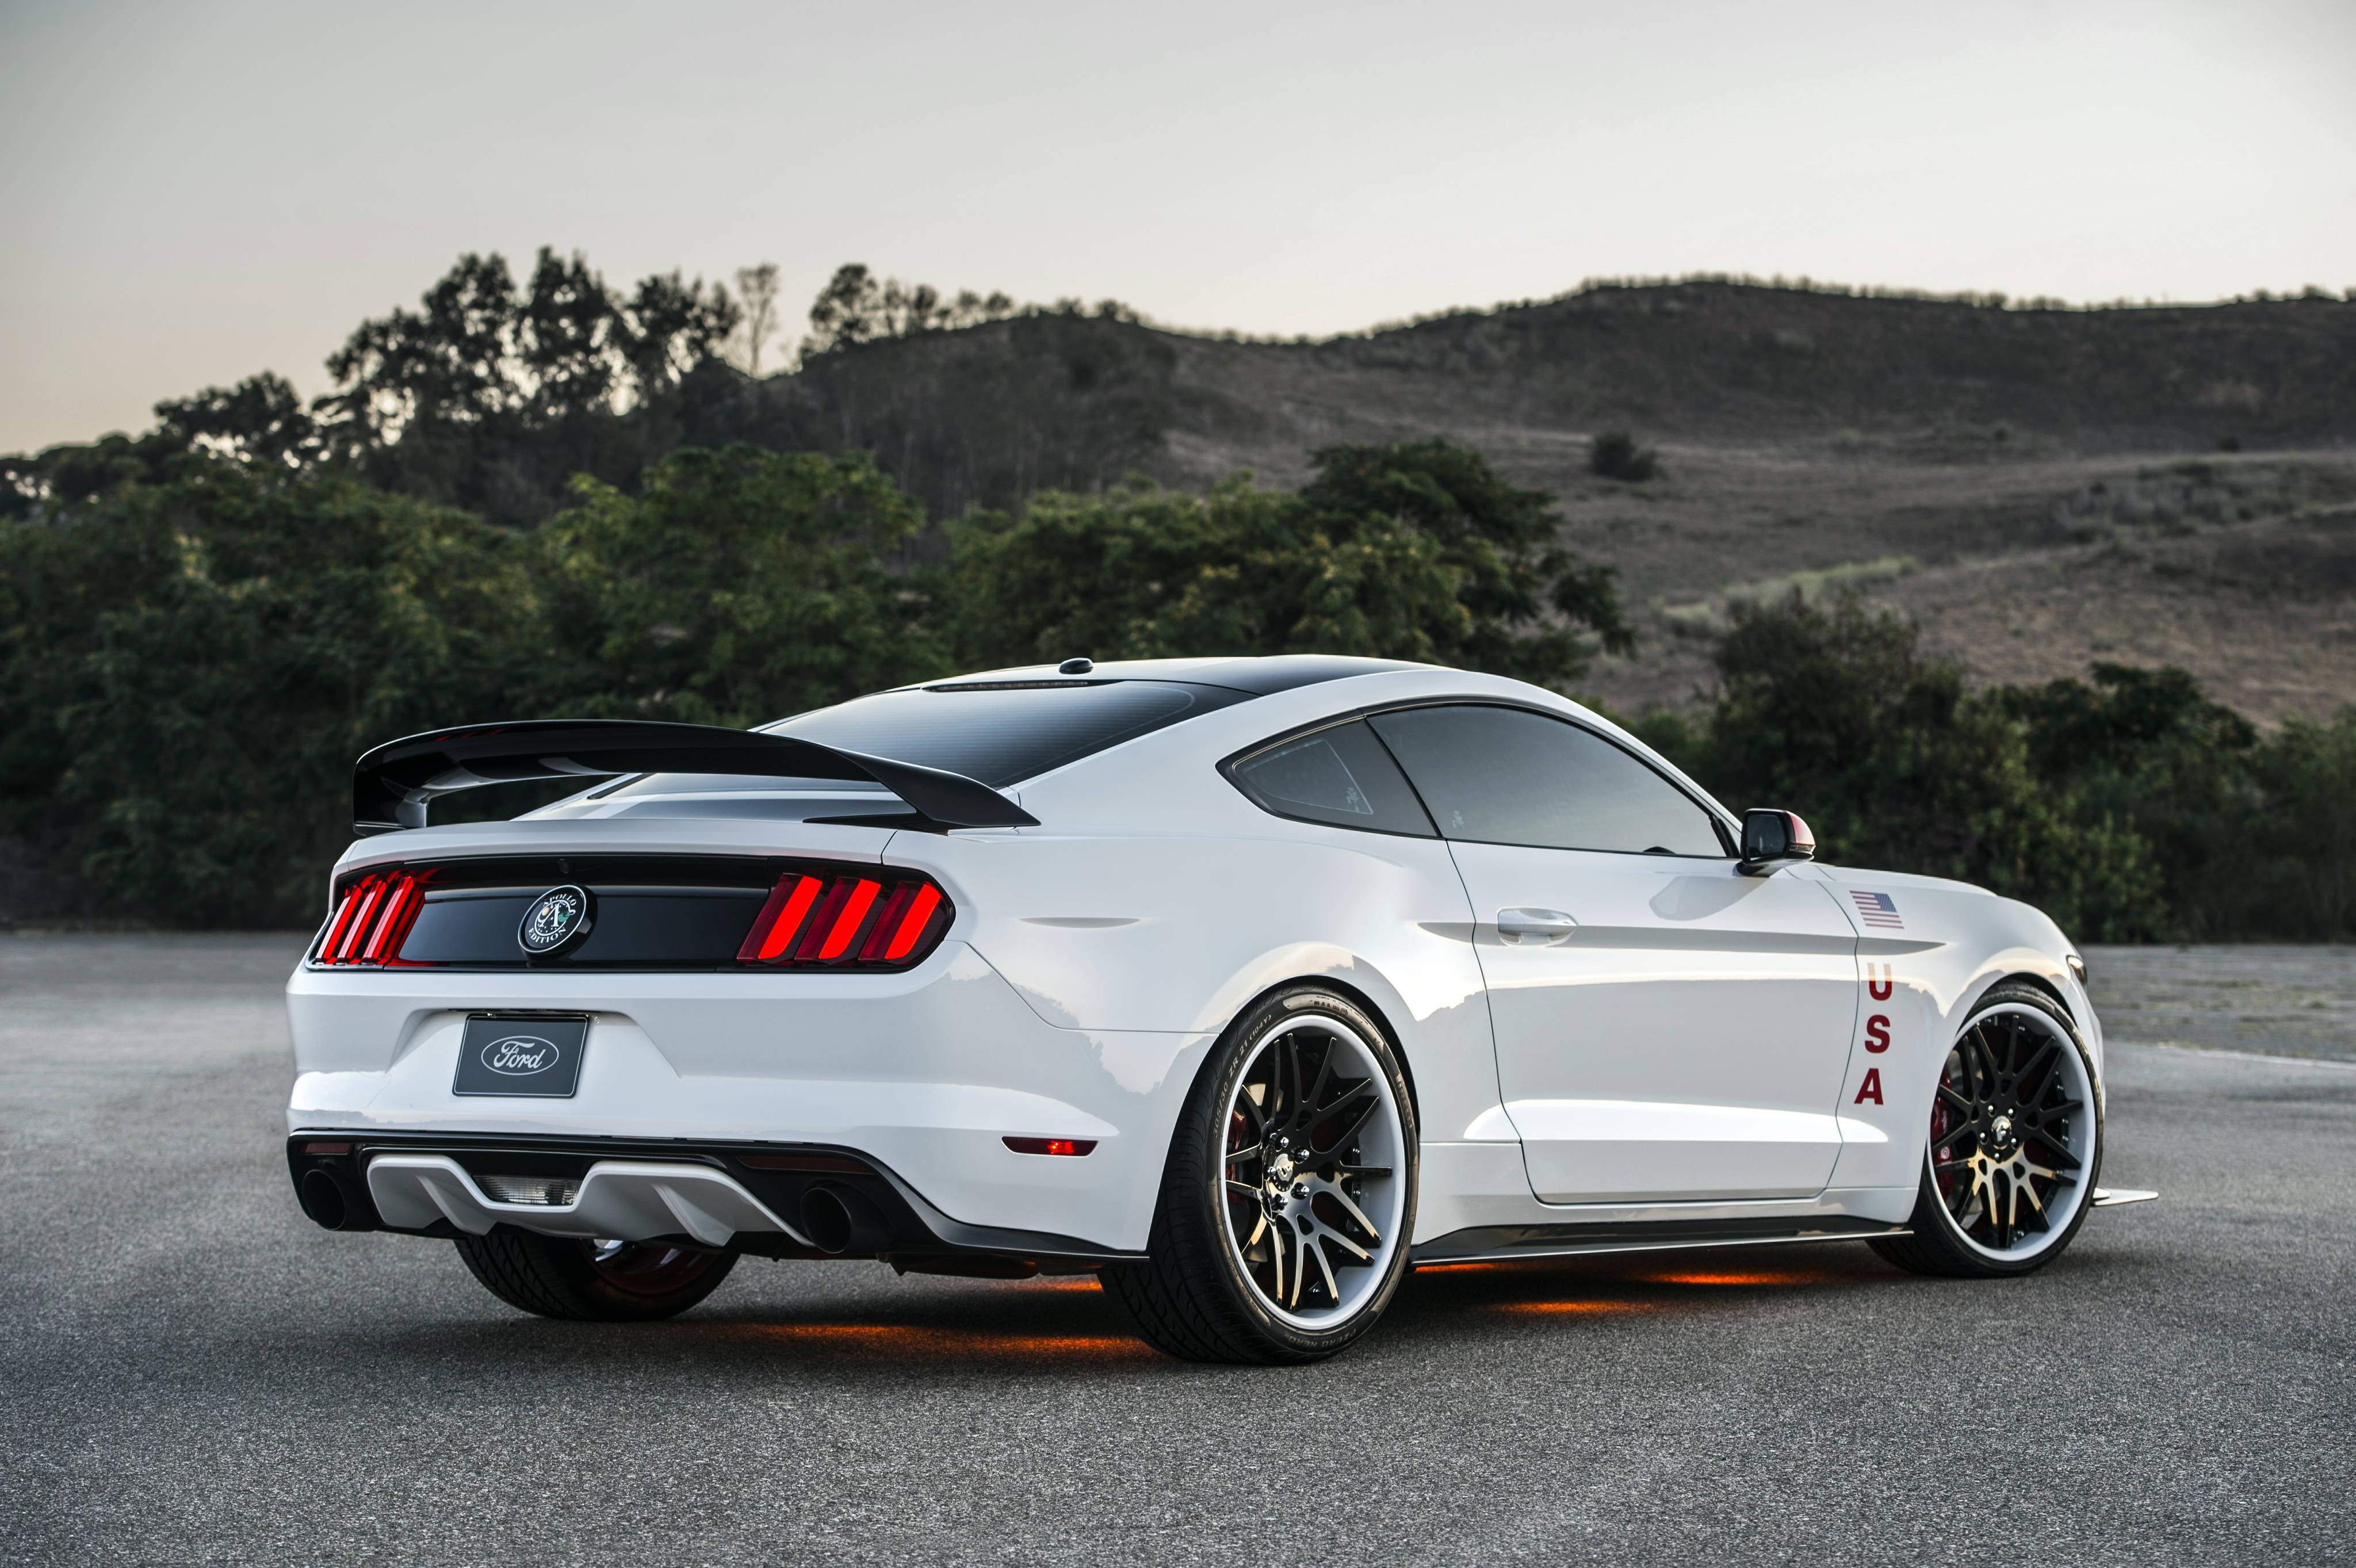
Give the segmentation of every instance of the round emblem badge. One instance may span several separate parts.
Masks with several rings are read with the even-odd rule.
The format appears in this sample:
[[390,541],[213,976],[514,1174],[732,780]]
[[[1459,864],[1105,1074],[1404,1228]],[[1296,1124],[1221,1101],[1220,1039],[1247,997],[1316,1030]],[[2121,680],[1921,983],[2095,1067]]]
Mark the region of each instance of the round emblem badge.
[[524,914],[518,931],[518,943],[529,958],[552,958],[570,950],[589,934],[594,921],[594,899],[584,887],[568,885],[551,889],[535,900]]

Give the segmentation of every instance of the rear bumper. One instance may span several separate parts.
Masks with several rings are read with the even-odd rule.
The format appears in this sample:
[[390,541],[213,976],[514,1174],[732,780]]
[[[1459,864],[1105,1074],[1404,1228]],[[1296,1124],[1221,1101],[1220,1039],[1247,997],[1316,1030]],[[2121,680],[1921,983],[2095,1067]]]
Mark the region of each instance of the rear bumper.
[[[942,1226],[1061,1239],[1062,1249],[1125,1256],[1142,1251],[1171,1132],[1212,1036],[1188,1033],[1076,1030],[1050,1026],[971,949],[952,940],[917,969],[896,974],[469,972],[444,971],[297,972],[287,987],[297,1071],[286,1127],[296,1141],[351,1138],[371,1149],[472,1147],[487,1139],[528,1147],[628,1148],[633,1157],[733,1159],[732,1150],[765,1147],[836,1150],[867,1164],[895,1191],[935,1243],[951,1240]],[[491,1011],[586,1014],[592,1020],[577,1093],[567,1099],[455,1096],[451,1090],[467,1014]],[[1079,1158],[1014,1153],[1007,1137],[1090,1140],[1094,1152]]]
[[[555,1236],[676,1240],[784,1257],[882,1256],[921,1270],[959,1258],[1089,1267],[1141,1256],[1067,1235],[965,1224],[941,1212],[894,1171],[853,1151],[768,1144],[724,1144],[657,1141],[312,1131],[288,1139],[289,1172],[305,1212],[328,1228],[455,1238],[504,1228]],[[558,1204],[502,1201],[502,1177],[542,1177],[573,1189]],[[813,1193],[824,1193],[851,1223],[848,1233],[830,1234],[807,1221]]]

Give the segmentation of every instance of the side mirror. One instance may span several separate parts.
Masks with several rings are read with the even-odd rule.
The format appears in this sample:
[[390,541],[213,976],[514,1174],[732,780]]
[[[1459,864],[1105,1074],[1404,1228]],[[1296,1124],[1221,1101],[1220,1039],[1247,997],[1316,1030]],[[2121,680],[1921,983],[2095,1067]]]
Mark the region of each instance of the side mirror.
[[1768,875],[1777,864],[1813,860],[1816,846],[1812,831],[1796,813],[1772,809],[1754,809],[1745,811],[1741,839],[1741,857],[1737,868],[1743,875]]

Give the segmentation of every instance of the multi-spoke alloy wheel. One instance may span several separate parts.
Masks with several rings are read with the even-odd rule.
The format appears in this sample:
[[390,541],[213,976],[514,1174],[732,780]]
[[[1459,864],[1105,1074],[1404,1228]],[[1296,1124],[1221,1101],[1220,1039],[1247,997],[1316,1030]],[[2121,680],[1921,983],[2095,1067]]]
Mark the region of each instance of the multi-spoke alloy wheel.
[[1918,1272],[1949,1275],[1997,1275],[2028,1273],[2066,1248],[2090,1207],[2101,1155],[2102,1113],[2088,1055],[2066,1013],[2045,992],[2022,984],[1995,987],[1973,1012],[1944,1061],[1933,1095],[1924,1165],[1911,1235],[1876,1242],[1885,1258]]
[[1105,1285],[1129,1305],[1148,1339],[1174,1355],[1204,1360],[1300,1361],[1333,1354],[1366,1330],[1387,1304],[1403,1273],[1417,1188],[1413,1120],[1403,1075],[1383,1031],[1355,1003],[1327,991],[1303,987],[1269,997],[1237,1022],[1205,1069],[1176,1133],[1145,1263],[1105,1273]]
[[1384,1067],[1369,1044],[1344,1022],[1321,1014],[1304,1015],[1264,1037],[1228,1096],[1225,1160],[1226,1233],[1231,1255],[1269,1309],[1306,1328],[1345,1318],[1381,1282],[1383,1264],[1396,1249],[1401,1193],[1398,1170],[1399,1118]]

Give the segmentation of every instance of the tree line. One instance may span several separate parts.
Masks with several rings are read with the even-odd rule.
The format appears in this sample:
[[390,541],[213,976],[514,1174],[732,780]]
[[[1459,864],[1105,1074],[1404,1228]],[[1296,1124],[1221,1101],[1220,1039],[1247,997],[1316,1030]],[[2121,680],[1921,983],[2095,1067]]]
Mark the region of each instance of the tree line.
[[1318,453],[1316,480],[1296,492],[1258,489],[1241,478],[1198,497],[1137,482],[1093,495],[1044,492],[1015,512],[974,511],[948,527],[946,561],[916,552],[925,512],[865,456],[732,447],[672,453],[632,492],[584,475],[555,518],[528,532],[374,486],[345,467],[303,471],[190,451],[163,475],[0,526],[0,828],[28,841],[69,880],[80,912],[204,926],[303,925],[316,914],[325,866],[346,841],[350,761],[379,741],[450,723],[530,716],[650,717],[745,726],[867,692],[965,669],[1088,655],[1101,659],[1200,652],[1365,651],[1499,670],[1553,685],[1575,680],[1594,647],[1629,645],[1610,574],[1557,547],[1549,497],[1504,483],[1476,454],[1437,442]]
[[1869,609],[1854,593],[1829,603],[1738,607],[1714,653],[1718,691],[1699,721],[1658,714],[1633,726],[1731,805],[1772,804],[1801,811],[1831,861],[1956,877],[2040,905],[2080,941],[2343,940],[2356,930],[2356,707],[2319,723],[2293,716],[2270,736],[2207,695],[2189,672],[2094,663],[2086,678],[1970,691],[1957,664],[1923,655],[1912,622]]
[[[1550,498],[1505,483],[1477,455],[1442,442],[1331,448],[1297,492],[1232,480],[1200,497],[1119,478],[1170,422],[1172,349],[1116,301],[1034,306],[839,269],[814,302],[797,377],[753,379],[777,316],[776,269],[740,270],[734,291],[672,272],[614,288],[584,263],[543,248],[521,279],[497,255],[463,257],[418,303],[362,324],[327,363],[335,386],[307,405],[274,374],[159,404],[150,431],[0,460],[0,830],[33,844],[78,912],[214,927],[305,924],[316,910],[320,869],[345,840],[343,781],[352,757],[378,740],[453,722],[527,715],[652,716],[743,725],[948,671],[1065,658],[1333,650],[1432,660],[1573,689],[1592,651],[1633,644],[1609,571],[1560,551]],[[2356,714],[2259,734],[2182,673],[2095,666],[2085,680],[1972,693],[1956,667],[1922,655],[1911,627],[1851,602],[1793,603],[1740,609],[1717,650],[1718,689],[1703,714],[1642,718],[1640,731],[1730,802],[1800,809],[1836,860],[1962,877],[2040,903],[2083,940],[2342,936],[2356,929]],[[1655,472],[1654,456],[1622,435],[1597,443],[1596,470],[1634,482]],[[909,358],[928,336],[993,322],[992,351]]]
[[[31,843],[59,876],[75,912],[195,927],[304,926],[320,912],[325,868],[348,837],[348,770],[358,753],[389,737],[451,723],[543,715],[655,717],[740,726],[951,671],[1061,659],[1325,650],[1430,660],[1573,689],[1596,650],[1632,645],[1610,571],[1559,549],[1550,498],[1507,484],[1474,452],[1438,441],[1324,450],[1301,489],[1263,490],[1238,478],[1197,497],[1137,481],[1092,494],[1051,491],[950,522],[941,560],[916,551],[925,511],[864,456],[734,447],[671,453],[633,491],[583,475],[547,525],[525,531],[374,485],[350,469],[185,451],[165,471],[0,526],[0,828]],[[1740,609],[1717,650],[1718,693],[1698,718],[1651,714],[1634,727],[1735,807],[1770,803],[1802,811],[1834,861],[1962,877],[2041,904],[2081,940],[2346,936],[2356,924],[2356,711],[2262,736],[2181,673],[2097,666],[2087,680],[1970,692],[1956,667],[1922,655],[1912,626],[1851,601],[1793,602]]]
[[[157,483],[191,451],[294,473],[347,470],[377,488],[463,508],[500,524],[534,527],[568,504],[571,479],[584,473],[627,489],[670,451],[744,441],[781,450],[908,447],[907,433],[889,425],[906,390],[937,400],[943,388],[878,388],[854,353],[1006,319],[1133,326],[1136,315],[1118,302],[1019,305],[1004,293],[954,292],[876,275],[862,263],[840,266],[809,307],[809,330],[788,360],[803,372],[790,391],[762,382],[763,358],[780,326],[776,265],[738,269],[735,290],[673,271],[613,285],[583,257],[542,248],[521,276],[500,253],[464,254],[417,301],[361,323],[326,361],[330,390],[307,402],[274,371],[157,403],[148,431],[0,457],[0,516],[26,517],[85,502],[131,479]],[[969,402],[1031,402],[1060,382],[1098,383],[1105,346],[1033,333],[1027,358],[1053,361],[1049,375],[977,390]],[[1003,502],[1026,487],[987,480],[966,488]]]

